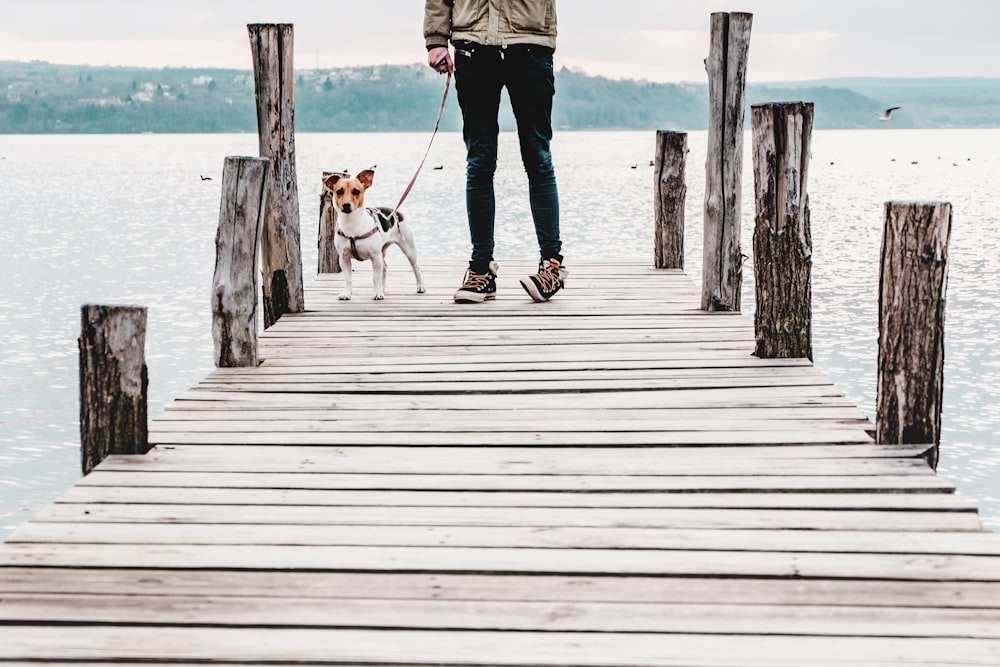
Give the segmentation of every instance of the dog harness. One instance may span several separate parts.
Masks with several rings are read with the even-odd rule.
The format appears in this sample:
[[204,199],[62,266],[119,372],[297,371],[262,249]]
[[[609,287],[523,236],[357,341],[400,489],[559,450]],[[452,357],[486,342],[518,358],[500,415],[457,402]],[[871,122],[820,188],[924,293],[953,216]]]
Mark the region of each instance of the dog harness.
[[354,237],[348,236],[339,229],[337,231],[338,235],[350,241],[351,247],[351,253],[354,259],[359,261],[363,261],[357,252],[356,241],[363,240],[369,238],[379,232],[379,227],[376,226],[368,232],[362,235]]
[[384,207],[379,207],[375,208],[368,208],[367,212],[379,223],[368,232],[362,235],[354,237],[347,236],[341,229],[337,228],[337,234],[351,242],[351,253],[354,259],[359,261],[363,261],[357,251],[356,242],[362,240],[369,238],[378,232],[381,226],[382,231],[388,232],[394,226],[403,220],[402,214],[397,211]]

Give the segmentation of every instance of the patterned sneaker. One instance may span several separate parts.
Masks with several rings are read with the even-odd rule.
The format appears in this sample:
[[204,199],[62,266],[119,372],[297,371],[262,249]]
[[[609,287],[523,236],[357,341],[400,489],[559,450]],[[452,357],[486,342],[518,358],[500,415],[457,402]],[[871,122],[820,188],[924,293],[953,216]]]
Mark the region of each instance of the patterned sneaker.
[[489,270],[484,274],[474,273],[471,268],[467,270],[462,287],[453,295],[456,303],[481,303],[487,300],[496,298],[496,276],[498,269],[498,264],[494,261],[489,264]]
[[542,260],[539,265],[539,270],[537,274],[520,280],[522,286],[535,302],[543,302],[548,300],[562,288],[568,275],[568,270],[562,267],[559,260],[553,258],[546,260]]

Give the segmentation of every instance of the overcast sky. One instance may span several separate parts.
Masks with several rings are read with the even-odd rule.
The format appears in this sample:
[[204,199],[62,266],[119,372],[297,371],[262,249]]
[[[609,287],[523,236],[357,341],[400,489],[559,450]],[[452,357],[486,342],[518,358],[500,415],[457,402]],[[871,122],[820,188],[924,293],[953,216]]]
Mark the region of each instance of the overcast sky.
[[[785,81],[847,76],[1000,76],[999,0],[746,0],[737,3],[708,0],[559,0],[559,45],[556,64],[602,76],[672,82],[705,80],[702,61],[707,54],[709,16],[712,11],[747,11],[754,14],[748,77],[751,81]],[[252,68],[245,24],[258,22],[295,24],[295,69],[424,61],[422,33],[423,0],[109,0],[0,0],[0,60],[41,60],[63,64]]]

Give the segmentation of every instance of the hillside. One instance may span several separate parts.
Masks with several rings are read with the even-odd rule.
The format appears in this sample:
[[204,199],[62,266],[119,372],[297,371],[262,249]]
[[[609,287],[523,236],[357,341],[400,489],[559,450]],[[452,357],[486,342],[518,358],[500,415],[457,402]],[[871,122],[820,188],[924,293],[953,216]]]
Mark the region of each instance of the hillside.
[[[0,133],[139,133],[256,132],[256,118],[252,71],[207,69],[151,69],[60,65],[38,62],[0,62]],[[1000,127],[1000,79],[843,79],[789,84],[750,84],[747,95],[750,104],[774,101],[804,100],[815,102],[817,129],[879,127],[876,112],[894,104],[904,107],[892,119],[892,127]],[[444,81],[427,67],[416,65],[298,71],[295,83],[296,129],[305,132],[336,131],[348,128],[370,131],[409,131],[432,126]],[[553,124],[558,129],[646,129],[701,130],[707,126],[707,86],[703,83],[664,84],[593,77],[563,69],[558,72]],[[442,122],[442,130],[460,130],[461,117],[454,94],[450,96]],[[508,108],[503,115],[502,126],[510,130],[514,123]]]

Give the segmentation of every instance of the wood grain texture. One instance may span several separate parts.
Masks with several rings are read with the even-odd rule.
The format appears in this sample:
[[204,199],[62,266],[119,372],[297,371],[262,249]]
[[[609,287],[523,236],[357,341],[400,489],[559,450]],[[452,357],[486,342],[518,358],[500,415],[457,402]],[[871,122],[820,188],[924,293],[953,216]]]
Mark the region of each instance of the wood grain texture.
[[658,131],[656,135],[656,149],[654,161],[654,266],[659,269],[684,269],[684,246],[685,212],[687,187],[686,183],[687,133],[678,132]]
[[139,306],[91,305],[81,306],[81,332],[78,340],[79,356],[79,373],[81,468],[84,475],[88,474],[108,455],[146,452],[149,448],[147,416],[148,410],[148,371],[145,360],[147,308]]
[[755,287],[755,356],[768,358],[784,357],[812,359],[812,244],[808,193],[807,189],[813,119],[813,103],[788,102],[752,106],[754,175],[755,185],[755,225],[753,238]]
[[258,363],[257,326],[258,322],[259,262],[260,236],[264,217],[268,187],[268,160],[243,157],[227,157],[224,163],[219,223],[216,239],[216,260],[212,286],[212,327],[215,366],[220,367],[256,367]]
[[[936,445],[940,442],[945,344],[944,319],[949,245],[952,222],[952,206],[946,202],[886,202],[885,207],[885,223],[882,248],[879,300],[879,348],[876,408],[876,429],[878,443],[928,442]],[[929,453],[929,463],[936,469],[938,454],[936,448]]]
[[753,326],[742,314],[700,311],[698,289],[682,274],[636,262],[574,262],[569,285],[549,304],[533,304],[516,281],[536,269],[531,261],[502,261],[497,302],[468,307],[455,305],[450,297],[464,269],[459,263],[425,260],[428,294],[412,295],[407,282],[391,280],[384,302],[339,302],[341,275],[323,274],[308,288],[306,312],[286,314],[260,336],[261,366],[217,369],[182,394],[149,424],[153,449],[145,455],[113,455],[0,545],[0,660],[16,663],[177,664],[557,665],[561,666],[997,664],[1000,647],[1000,539],[983,529],[975,505],[925,463],[929,443],[875,445],[869,418],[806,359],[756,359]]
[[711,15],[709,56],[705,62],[708,75],[709,105],[708,149],[706,163],[702,284],[701,308],[708,311],[740,311],[743,261],[740,234],[746,71],[753,14],[736,12],[716,12]]
[[261,243],[263,286],[264,326],[269,327],[285,313],[301,312],[304,308],[304,285],[301,250],[299,206],[294,129],[294,79],[293,56],[294,30],[291,24],[256,24],[247,25],[253,62],[260,156],[269,160],[267,203]]

